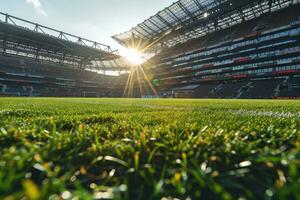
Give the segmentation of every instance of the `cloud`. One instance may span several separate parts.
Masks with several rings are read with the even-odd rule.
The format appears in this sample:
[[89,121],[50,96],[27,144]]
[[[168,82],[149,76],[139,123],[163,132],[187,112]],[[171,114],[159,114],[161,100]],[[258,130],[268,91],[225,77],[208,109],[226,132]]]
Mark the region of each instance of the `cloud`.
[[47,14],[42,5],[41,1],[39,0],[26,0],[26,3],[30,4],[34,7],[38,14],[45,16],[47,16]]

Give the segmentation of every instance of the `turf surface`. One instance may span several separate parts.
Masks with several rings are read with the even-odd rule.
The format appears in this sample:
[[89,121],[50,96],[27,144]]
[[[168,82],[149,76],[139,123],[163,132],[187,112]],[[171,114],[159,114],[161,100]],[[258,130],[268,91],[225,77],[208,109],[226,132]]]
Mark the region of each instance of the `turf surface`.
[[0,199],[120,199],[165,199],[169,198],[188,199],[300,199],[300,101],[204,100],[143,100],[121,99],[41,99],[1,98],[0,103]]

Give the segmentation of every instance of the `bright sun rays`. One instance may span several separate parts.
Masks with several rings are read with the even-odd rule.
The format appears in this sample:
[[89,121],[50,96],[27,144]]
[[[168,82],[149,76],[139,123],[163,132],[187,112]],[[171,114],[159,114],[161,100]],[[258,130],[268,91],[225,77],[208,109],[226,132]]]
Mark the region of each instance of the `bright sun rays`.
[[124,49],[121,51],[121,55],[131,64],[131,68],[126,85],[125,87],[123,96],[126,97],[134,97],[134,92],[139,92],[141,96],[143,96],[147,94],[156,95],[158,95],[156,91],[144,70],[142,65],[147,61],[144,54],[133,48],[127,48],[129,49]]
[[139,65],[144,64],[142,63],[146,61],[147,60],[143,58],[143,54],[138,51],[138,50],[130,48],[122,50],[122,57],[123,55],[125,59],[129,61],[132,65]]

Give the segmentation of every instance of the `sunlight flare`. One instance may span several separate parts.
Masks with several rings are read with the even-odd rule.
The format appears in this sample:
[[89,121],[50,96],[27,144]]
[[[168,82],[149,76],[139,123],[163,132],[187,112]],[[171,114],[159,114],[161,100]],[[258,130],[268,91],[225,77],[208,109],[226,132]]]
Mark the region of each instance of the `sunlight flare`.
[[140,65],[147,60],[143,58],[143,54],[141,53],[137,50],[132,48],[127,48],[129,49],[124,49],[120,52],[123,57],[133,65],[135,66]]

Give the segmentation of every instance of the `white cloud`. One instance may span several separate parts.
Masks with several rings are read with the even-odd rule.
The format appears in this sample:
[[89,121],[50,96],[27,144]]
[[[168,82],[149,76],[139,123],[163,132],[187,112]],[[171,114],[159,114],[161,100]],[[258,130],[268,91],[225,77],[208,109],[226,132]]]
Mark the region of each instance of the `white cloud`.
[[38,14],[40,14],[44,16],[47,16],[47,14],[42,5],[41,1],[39,0],[26,0],[26,3],[28,3],[32,5],[34,7]]

